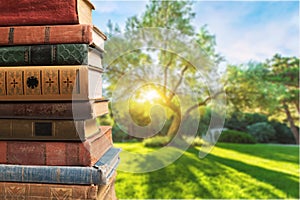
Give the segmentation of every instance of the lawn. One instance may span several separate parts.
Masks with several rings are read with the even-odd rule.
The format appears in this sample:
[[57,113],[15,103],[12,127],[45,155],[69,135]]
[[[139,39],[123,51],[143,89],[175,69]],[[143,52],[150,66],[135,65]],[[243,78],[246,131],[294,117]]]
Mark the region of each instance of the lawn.
[[[299,147],[262,144],[249,145],[227,144],[223,143],[217,145],[209,155],[203,159],[198,159],[198,153],[200,148],[191,148],[187,151],[176,161],[167,167],[157,171],[141,174],[135,174],[118,171],[116,186],[117,195],[119,199],[205,199],[217,198],[219,199],[236,198],[274,199],[293,198],[299,199]],[[129,151],[147,152],[155,150],[143,147],[142,143],[117,143],[115,145]]]

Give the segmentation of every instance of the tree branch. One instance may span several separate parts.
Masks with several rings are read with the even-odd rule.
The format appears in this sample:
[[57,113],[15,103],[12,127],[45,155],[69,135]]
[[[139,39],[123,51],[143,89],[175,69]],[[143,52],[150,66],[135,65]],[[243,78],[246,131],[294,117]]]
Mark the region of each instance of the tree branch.
[[171,57],[169,61],[165,67],[164,72],[164,86],[163,84],[164,88],[163,87],[164,93],[166,97],[166,93],[167,89],[166,91],[167,84],[168,74],[168,70],[172,62],[173,58],[173,54],[171,54]]
[[184,74],[188,68],[188,67],[186,64],[182,69],[180,74],[180,78],[177,83],[172,92],[170,95],[169,100],[167,101],[171,101],[175,95],[176,91],[180,85],[183,79]]
[[189,108],[188,108],[183,117],[183,118],[182,122],[183,121],[187,118],[190,113],[191,112],[195,109],[199,107],[207,104],[207,102],[214,98],[215,98],[221,94],[225,92],[222,91],[220,91],[216,93],[212,96],[209,96],[203,101],[196,104],[195,104]]

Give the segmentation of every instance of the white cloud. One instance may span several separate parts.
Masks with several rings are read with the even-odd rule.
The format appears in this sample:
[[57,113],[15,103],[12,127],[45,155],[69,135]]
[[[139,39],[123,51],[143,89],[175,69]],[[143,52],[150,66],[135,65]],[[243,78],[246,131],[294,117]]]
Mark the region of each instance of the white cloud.
[[278,16],[271,12],[267,12],[261,8],[263,10],[258,10],[258,7],[252,6],[250,7],[243,3],[226,5],[223,3],[218,4],[218,3],[211,4],[204,2],[197,6],[199,14],[196,20],[198,22],[202,25],[206,23],[209,25],[209,30],[216,35],[218,51],[224,55],[229,63],[240,63],[252,60],[262,61],[273,56],[276,53],[291,56],[299,56],[299,17],[297,12],[294,12],[292,16],[290,13],[278,13]]

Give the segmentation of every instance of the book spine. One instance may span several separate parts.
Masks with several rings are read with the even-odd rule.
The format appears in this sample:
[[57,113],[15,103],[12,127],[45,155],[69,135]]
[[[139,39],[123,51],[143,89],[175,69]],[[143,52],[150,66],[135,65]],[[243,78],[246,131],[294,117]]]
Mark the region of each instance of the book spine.
[[47,44],[63,44],[67,43],[69,44],[76,43],[93,44],[92,32],[93,26],[91,25],[62,25],[60,26],[22,26],[4,27],[0,27],[0,45],[24,45]]
[[69,0],[51,1],[41,2],[37,0],[20,0],[16,1],[0,1],[0,8],[1,6],[0,13],[0,26],[28,25],[51,24],[75,24],[79,23],[77,12],[77,0]]
[[76,200],[74,199],[87,200],[96,200],[99,193],[99,186],[93,185],[86,186],[84,185],[69,185],[49,184],[27,183],[20,183],[0,182],[0,199],[5,200],[13,200],[17,199],[30,200],[38,200],[61,199],[69,199]]
[[3,164],[35,165],[62,166],[93,166],[104,154],[108,149],[112,147],[111,132],[111,128],[101,131],[102,136],[96,135],[84,142],[40,142],[30,141],[26,142],[22,141],[0,141],[0,163]]
[[89,167],[81,167],[59,166],[46,166],[18,165],[14,165],[0,164],[0,182],[12,182],[35,183],[63,184],[70,184],[87,185],[94,184],[99,185],[106,184],[102,181],[107,179],[106,174],[101,168]]
[[41,65],[88,65],[88,52],[89,48],[87,44],[60,44],[58,45],[38,45],[20,46],[0,47],[0,66],[30,66],[30,65],[34,66]]
[[23,103],[25,102],[20,103],[2,102],[0,105],[0,119],[51,119],[55,120],[56,119],[71,120],[75,119],[76,120],[81,120],[93,118],[92,111],[92,105],[88,102],[57,102],[47,103],[39,102],[35,103],[33,102]]
[[[73,65],[71,66],[57,66],[29,67],[0,67],[0,101],[7,100],[21,101],[26,100],[41,100],[45,101],[54,100],[88,100],[90,96],[96,95],[95,98],[102,98],[101,90],[91,90],[92,87],[97,87],[101,88],[101,69],[92,68],[85,65]],[[94,77],[89,78],[91,71],[93,71]],[[98,83],[96,84],[89,84],[91,83]]]
[[84,140],[88,137],[97,133],[99,130],[96,119],[80,120],[77,121],[73,120],[28,120],[6,119],[0,119],[0,130],[1,134],[0,136],[0,140],[42,140],[46,141],[57,140],[64,140],[79,141]]

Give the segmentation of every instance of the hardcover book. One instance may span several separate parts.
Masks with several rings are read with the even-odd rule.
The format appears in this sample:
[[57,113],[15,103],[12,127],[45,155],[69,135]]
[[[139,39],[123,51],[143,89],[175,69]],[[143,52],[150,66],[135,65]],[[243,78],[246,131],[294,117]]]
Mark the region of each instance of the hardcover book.
[[0,182],[0,199],[5,200],[14,200],[18,199],[27,200],[76,200],[74,199],[81,200],[104,200],[115,199],[113,198],[105,198],[111,191],[114,187],[114,183],[116,176],[116,172],[107,185],[70,185],[50,184],[28,183],[22,183]]
[[103,52],[91,47],[87,44],[59,44],[57,45],[38,45],[16,46],[4,46],[0,47],[0,66],[34,66],[57,65],[90,65],[96,67],[102,68],[101,59]]
[[65,0],[53,1],[31,0],[22,0],[14,1],[0,0],[0,26],[8,26],[31,25],[41,25],[45,24],[49,25],[70,24],[92,24],[92,12],[95,8],[89,0]]
[[101,50],[105,49],[104,48],[104,42],[106,39],[106,37],[99,29],[92,25],[81,24],[79,25],[68,25],[46,26],[22,26],[4,27],[0,27],[0,46],[25,45],[51,44],[81,44],[81,43],[90,45]]
[[8,101],[41,100],[47,101],[52,100],[80,100],[97,99],[102,98],[102,69],[84,65],[74,65],[72,66],[50,66],[36,67],[32,66],[26,67],[0,67],[0,101]]
[[65,119],[74,120],[83,120],[95,118],[106,114],[109,112],[108,105],[108,100],[102,99],[95,99],[97,100],[81,101],[52,101],[54,102],[36,101],[23,102],[15,101],[8,101],[0,102],[0,119],[47,119],[47,120],[51,119],[55,120],[59,119],[61,120]]
[[0,140],[48,140],[80,141],[90,137],[100,132],[100,130],[96,119],[78,120],[32,120],[10,119],[0,119]]
[[38,165],[59,166],[93,166],[99,159],[112,145],[112,136],[111,127],[107,126],[101,126],[101,133],[95,135],[89,138],[85,142],[80,141],[76,142],[53,142],[21,141],[0,141],[0,164]]
[[12,182],[35,183],[64,184],[79,185],[89,185],[93,184],[98,185],[108,184],[110,179],[112,178],[119,163],[119,157],[120,149],[111,147],[99,160],[93,167],[80,167],[62,166],[22,165],[14,165],[0,164],[0,182]]

